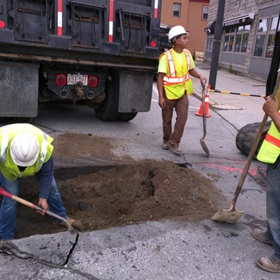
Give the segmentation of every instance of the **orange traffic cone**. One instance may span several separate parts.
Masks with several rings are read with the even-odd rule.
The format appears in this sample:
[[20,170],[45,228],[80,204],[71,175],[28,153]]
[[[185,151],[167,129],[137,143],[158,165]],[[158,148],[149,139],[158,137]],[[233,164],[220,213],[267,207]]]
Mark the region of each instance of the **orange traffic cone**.
[[[205,100],[204,104],[205,106],[205,114],[206,118],[212,117],[211,116],[211,114],[209,112],[209,102],[210,94],[208,92],[209,88],[210,90],[210,85],[209,86],[208,84],[207,91],[204,96]],[[200,107],[197,113],[194,114],[197,116],[203,116],[203,110],[202,106],[203,104],[201,103]]]

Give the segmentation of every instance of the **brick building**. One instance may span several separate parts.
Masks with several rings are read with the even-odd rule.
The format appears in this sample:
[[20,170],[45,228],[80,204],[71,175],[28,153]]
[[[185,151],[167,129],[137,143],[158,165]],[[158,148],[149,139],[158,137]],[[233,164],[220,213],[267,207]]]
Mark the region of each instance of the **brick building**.
[[[276,32],[280,31],[279,17],[280,11],[280,0],[232,0],[230,1],[225,1],[222,35],[219,61],[219,65],[232,71],[236,71],[245,75],[251,76],[266,81],[269,72],[275,41]],[[208,19],[207,39],[205,45],[205,60],[211,62],[214,36],[215,25],[219,0],[210,0]]]
[[190,31],[190,35],[189,39],[188,48],[193,55],[196,52],[204,52],[205,42],[206,38],[206,34],[203,30],[207,27],[208,21],[207,23],[208,14],[209,0],[175,0],[177,1],[169,0],[162,0],[161,21],[162,24],[166,24],[170,27],[177,25],[181,25],[185,27],[186,30]]

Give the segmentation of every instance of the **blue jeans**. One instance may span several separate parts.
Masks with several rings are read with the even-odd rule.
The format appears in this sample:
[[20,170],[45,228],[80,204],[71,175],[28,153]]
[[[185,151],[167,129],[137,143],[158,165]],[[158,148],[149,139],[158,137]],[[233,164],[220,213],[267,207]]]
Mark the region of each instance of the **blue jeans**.
[[268,164],[266,173],[267,187],[266,201],[267,215],[267,223],[268,221],[267,229],[268,239],[275,241],[274,252],[273,257],[279,261],[280,261],[280,163],[276,166]]
[[[16,212],[17,202],[3,195],[3,199],[1,204],[0,213],[0,240],[10,240],[14,238],[14,233],[16,217]],[[49,210],[54,213],[64,218],[67,218],[65,208],[63,207],[61,197],[58,189],[56,183],[54,176],[52,182],[52,183],[49,195],[47,201],[49,206]],[[18,197],[19,188],[19,184],[20,178],[14,181],[10,181],[5,178],[0,171],[0,180],[2,189]],[[60,220],[52,219],[56,222],[61,222]]]

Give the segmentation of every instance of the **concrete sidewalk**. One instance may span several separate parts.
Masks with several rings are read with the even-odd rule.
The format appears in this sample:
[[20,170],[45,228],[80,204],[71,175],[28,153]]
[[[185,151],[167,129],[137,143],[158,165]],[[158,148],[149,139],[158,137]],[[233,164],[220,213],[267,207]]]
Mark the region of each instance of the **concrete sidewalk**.
[[[228,121],[234,124],[238,124],[236,128],[239,129],[248,123],[261,122],[264,114],[262,107],[264,101],[264,97],[255,97],[250,95],[265,96],[266,87],[266,83],[261,81],[255,80],[251,78],[238,75],[225,70],[220,69],[217,73],[216,84],[215,90],[243,94],[248,94],[251,96],[246,96],[213,92],[209,92],[210,97],[209,104],[210,107],[223,117],[227,118],[229,117]],[[210,65],[202,62],[196,62],[196,70],[203,75],[209,80],[210,70]],[[192,79],[194,87],[195,95],[201,99],[201,86],[198,79]],[[236,114],[233,119],[230,115],[230,111],[232,111],[236,109]]]

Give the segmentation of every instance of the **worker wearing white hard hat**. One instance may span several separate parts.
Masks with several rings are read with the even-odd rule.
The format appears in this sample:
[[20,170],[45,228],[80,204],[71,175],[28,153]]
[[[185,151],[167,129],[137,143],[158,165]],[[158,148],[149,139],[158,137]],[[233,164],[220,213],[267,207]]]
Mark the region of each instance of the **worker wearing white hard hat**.
[[[43,210],[43,214],[48,210],[65,219],[74,227],[81,231],[83,226],[80,221],[71,219],[67,217],[65,208],[63,207],[61,198],[53,173],[53,153],[52,138],[41,130],[30,124],[12,124],[0,127],[0,178],[1,188],[5,191],[13,195],[18,196],[19,188],[19,180],[23,177],[35,176],[39,183],[39,199],[38,204]],[[0,213],[0,241],[10,240],[14,238],[14,234],[16,215],[16,201],[4,196],[1,204]],[[61,221],[54,219],[55,224]]]
[[[182,152],[179,147],[188,115],[188,109],[189,105],[188,96],[193,93],[192,81],[191,81],[190,76],[200,79],[201,82],[207,82],[206,78],[197,72],[192,56],[187,47],[189,32],[182,26],[178,25],[171,28],[168,35],[169,41],[171,42],[172,48],[162,54],[159,59],[157,84],[159,99],[158,103],[162,110],[163,141],[162,148],[164,149],[173,151],[176,155],[180,155]],[[174,107],[177,115],[174,128],[172,128],[172,120]]]
[[171,28],[168,34],[168,40],[170,41],[175,38],[179,36],[184,34],[188,35],[190,34],[188,31],[187,32],[183,26],[177,25],[179,26],[175,26]]

